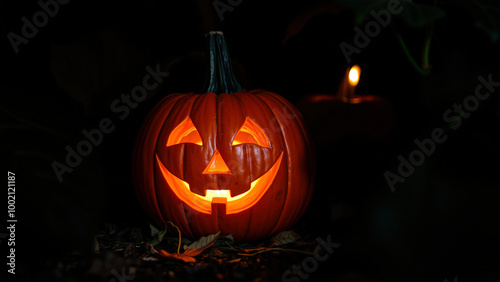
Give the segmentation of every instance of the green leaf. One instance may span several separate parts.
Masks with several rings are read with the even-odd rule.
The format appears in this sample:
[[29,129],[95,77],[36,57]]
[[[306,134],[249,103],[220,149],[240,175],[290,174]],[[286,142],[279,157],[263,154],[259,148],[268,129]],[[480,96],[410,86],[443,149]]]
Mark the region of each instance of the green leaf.
[[479,0],[472,0],[469,2],[458,2],[454,3],[470,20],[474,22],[475,27],[485,32],[490,38],[492,42],[496,42],[500,37],[500,32],[499,28],[500,24],[499,17],[500,19],[500,5],[497,3],[493,4],[493,1],[489,1]]
[[155,237],[152,239],[151,244],[154,246],[162,242],[163,239],[167,231],[167,228],[166,223],[163,230],[159,231],[154,226],[150,224],[151,231],[151,235],[153,235],[155,232]]
[[155,237],[160,231],[160,230],[156,228],[153,224],[150,223],[149,225],[150,227],[150,232],[151,236]]
[[445,16],[445,12],[440,9],[436,7],[431,6],[422,4],[417,4],[410,1],[402,1],[402,5],[403,9],[398,16],[402,18],[409,26],[416,27],[422,27],[435,21],[436,20]]

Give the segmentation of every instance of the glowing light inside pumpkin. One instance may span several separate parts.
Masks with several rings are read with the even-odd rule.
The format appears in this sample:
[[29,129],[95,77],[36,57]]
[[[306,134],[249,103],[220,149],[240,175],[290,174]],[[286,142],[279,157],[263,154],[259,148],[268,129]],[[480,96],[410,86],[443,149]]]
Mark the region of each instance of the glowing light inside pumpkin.
[[203,174],[230,174],[231,172],[229,168],[228,168],[219,151],[217,149],[203,172]]
[[349,72],[349,83],[351,86],[355,86],[358,84],[360,75],[360,67],[357,65],[356,65],[352,67]]
[[190,117],[188,117],[178,125],[171,133],[167,141],[166,147],[176,145],[182,143],[190,143],[195,144],[199,146],[203,145],[201,137],[198,131],[194,125]]
[[206,190],[206,198],[211,200],[216,197],[219,198],[231,198],[230,191],[231,190]]
[[179,199],[197,211],[208,214],[212,214],[212,204],[226,204],[226,214],[232,214],[241,212],[255,205],[265,194],[273,182],[279,169],[283,156],[283,151],[279,158],[269,170],[262,176],[251,182],[250,189],[246,192],[236,196],[231,196],[230,190],[206,190],[205,197],[192,192],[188,183],[178,178],[167,170],[157,155],[156,159],[159,165],[161,171],[168,185]]
[[270,148],[269,140],[264,132],[260,126],[256,124],[253,120],[247,117],[245,121],[233,139],[232,146],[236,146],[242,144],[255,144],[263,147]]

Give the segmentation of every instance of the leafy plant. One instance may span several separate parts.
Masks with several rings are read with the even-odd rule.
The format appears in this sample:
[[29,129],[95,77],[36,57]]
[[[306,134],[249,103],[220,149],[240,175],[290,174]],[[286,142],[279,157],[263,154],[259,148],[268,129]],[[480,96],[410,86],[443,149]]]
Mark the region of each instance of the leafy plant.
[[[458,11],[464,15],[477,28],[486,33],[494,44],[500,37],[498,18],[500,12],[500,8],[496,2],[485,0],[451,1],[446,0],[427,3],[424,1],[415,2],[410,0],[400,0],[396,2],[402,8],[401,12],[393,16],[400,21],[391,21],[391,28],[409,62],[418,73],[424,76],[430,74],[431,65],[429,59],[429,55],[434,31],[434,27],[438,20],[445,18],[449,14],[447,11]],[[372,18],[371,11],[378,11],[386,9],[390,3],[394,3],[395,0],[328,0],[326,1],[317,2],[305,12],[295,18],[291,21],[286,35],[284,40],[285,42],[291,37],[300,32],[310,19],[320,14],[327,13],[337,14],[341,11],[349,11],[353,13],[354,21],[355,25],[360,25]],[[425,37],[423,40],[422,55],[421,63],[418,63],[414,56],[410,51],[400,31],[402,26],[412,29],[425,29]]]

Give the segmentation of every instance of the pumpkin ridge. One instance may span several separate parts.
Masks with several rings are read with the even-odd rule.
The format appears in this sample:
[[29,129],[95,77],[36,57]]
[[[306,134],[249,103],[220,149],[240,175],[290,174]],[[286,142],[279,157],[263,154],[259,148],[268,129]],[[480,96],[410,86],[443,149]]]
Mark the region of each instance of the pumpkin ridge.
[[[223,93],[218,95],[217,108],[217,121],[218,119],[217,127],[224,127],[224,117],[222,117],[222,110],[219,110],[226,104],[237,105],[237,109],[233,111],[241,111],[243,114],[243,108],[241,104],[241,99],[237,96],[242,92],[234,92],[233,94]],[[231,227],[228,227],[228,217],[235,217],[236,215],[217,214],[218,221],[219,225],[219,230],[226,234],[226,230]],[[248,220],[244,227],[243,226],[239,226],[238,231],[247,234],[249,231],[251,226],[247,223],[251,220]],[[233,136],[233,132],[229,133],[232,135],[230,139],[232,140]],[[216,131],[219,138],[220,131]],[[231,151],[234,150],[229,144]],[[245,221],[239,221],[240,224]],[[218,140],[218,141],[222,142],[222,139]],[[222,144],[223,147],[227,144]],[[240,239],[245,241],[245,238]],[[227,119],[232,117],[226,117]],[[237,165],[243,165],[238,163]],[[232,236],[237,235],[236,233]],[[230,132],[225,132],[227,134]],[[247,152],[244,153],[247,154]]]
[[[283,130],[283,125],[281,124],[281,120],[273,108],[269,107],[272,113],[280,127],[280,133],[285,144],[286,152],[286,178],[287,180],[286,195],[283,196],[285,200],[281,209],[280,208],[280,213],[275,223],[273,228],[270,233],[273,234],[278,231],[282,229],[281,225],[282,225],[283,212],[287,204],[290,199],[288,195],[293,186],[292,185],[290,177],[290,172],[292,168],[293,163],[291,161],[291,157],[289,144]],[[255,96],[264,101],[265,105],[269,105],[270,103],[260,96],[266,95],[262,93],[260,93]],[[281,105],[280,101],[273,101]]]
[[[167,112],[165,119],[168,117],[171,109],[170,105],[174,99],[181,100],[183,96],[173,94],[173,95],[165,98],[153,109],[144,123],[143,131],[141,131],[140,136],[142,136],[141,140],[139,144],[146,144],[143,146],[139,146],[141,154],[154,155],[156,151],[157,141],[152,144],[153,142],[148,140],[157,140],[159,135],[160,135],[165,121],[161,122],[161,117],[163,113]],[[150,194],[154,197],[153,202],[154,208],[157,212],[155,213],[161,218],[156,222],[160,227],[165,221],[165,217],[160,206],[160,198],[158,195],[157,189],[154,189]],[[156,187],[157,172],[156,171],[156,161],[154,157],[151,160],[150,167],[148,164],[144,164],[140,161],[136,161],[136,166],[139,166],[138,169],[143,175],[145,165],[148,169],[153,167],[152,171],[153,179],[151,184]],[[152,136],[147,135],[146,133],[150,133],[153,128],[158,128],[158,131]],[[139,185],[140,188],[143,185]]]
[[[266,111],[270,113],[278,122],[278,118],[275,113],[272,107],[270,102],[269,104],[262,96],[266,96],[271,93],[263,90],[259,91],[254,90],[247,94],[248,99],[256,100],[258,105],[262,107],[259,111]],[[290,150],[288,148],[287,143],[284,136],[281,124],[280,125],[280,129],[279,134],[281,139],[285,145],[286,151],[286,161],[288,167],[289,154]],[[279,223],[282,215],[283,209],[279,207],[279,214],[274,218],[272,226],[277,226]],[[282,205],[284,208],[290,187],[290,183],[291,182],[287,181],[286,195],[283,196],[285,200],[284,200]],[[274,233],[275,227],[273,227],[269,230],[263,230],[262,233],[270,233],[270,234]],[[286,175],[285,177],[288,181],[289,175],[289,169],[286,169]],[[274,134],[279,133],[272,129],[273,128],[268,128],[268,130],[272,131]]]
[[[242,95],[243,92],[236,92],[231,95],[228,95],[228,99],[232,99],[236,100],[236,103],[239,107],[238,111],[241,111],[243,116],[246,117],[247,115],[244,108],[242,104],[242,100],[239,95]],[[247,159],[249,163],[252,161],[250,152],[249,151],[248,147],[243,147],[244,151],[245,159]],[[248,169],[249,169],[248,178],[246,182],[250,183],[254,180],[250,178],[252,174],[253,176],[252,166],[250,165],[249,164]],[[237,129],[234,134],[233,136],[232,134],[231,140],[233,140],[233,139],[237,133]]]
[[[160,132],[169,128],[169,125],[166,125],[167,121],[173,118],[173,116],[177,114],[182,111],[182,108],[191,107],[197,98],[197,94],[191,93],[186,94],[188,95],[183,96],[174,103],[168,115],[163,122]],[[176,214],[177,216],[187,228],[191,234],[192,233],[190,220],[186,216],[184,203],[180,200],[180,206],[175,205],[171,205],[164,208],[164,212],[166,212],[169,214]],[[185,152],[185,148],[186,144],[181,144],[179,149],[183,152],[181,154],[184,158]],[[158,146],[164,146],[165,144],[160,143],[160,138],[159,138],[156,145],[155,152],[158,150]],[[184,178],[184,169],[181,169],[181,174],[176,177]],[[164,180],[161,174],[159,174],[158,178]],[[192,100],[194,101],[187,106],[187,102]],[[170,217],[167,217],[167,220],[174,220]],[[166,189],[173,189],[167,186],[166,185]],[[157,189],[154,190],[158,193],[160,191]],[[174,192],[170,191],[169,190],[169,194]],[[176,210],[178,212],[171,212]],[[184,160],[181,161],[184,163]],[[157,187],[161,187],[160,185]]]
[[[297,108],[295,108],[293,104],[289,104],[292,106],[289,108],[295,116],[300,117],[300,119],[296,118],[296,121],[301,128],[300,132],[302,136],[304,141],[307,145],[308,150],[308,154],[310,161],[309,174],[310,176],[308,185],[313,188],[315,184],[315,176],[316,166],[315,157],[315,153],[311,138],[309,136],[308,132],[309,132],[300,112]],[[307,199],[303,203],[301,209],[306,209],[310,202],[312,198],[314,189],[309,189],[307,195]],[[300,215],[297,215],[296,221],[299,219]],[[289,102],[285,100],[287,103]]]
[[[281,216],[279,220],[275,226],[272,233],[279,231],[281,231],[282,226],[286,226],[295,223],[305,207],[309,204],[310,199],[305,200],[307,201],[302,201],[303,205],[290,209],[293,213],[289,222],[283,222],[283,217]],[[297,115],[294,110],[293,105],[288,103],[284,98],[278,95],[273,93],[273,95],[262,95],[268,104],[271,102],[266,99],[272,100],[275,103],[280,105],[280,109],[287,110],[292,114]],[[303,131],[298,118],[294,118],[294,120],[290,120],[287,122],[292,122],[295,124],[292,126],[302,129],[295,131],[299,131],[303,141],[310,146],[308,139],[305,132]],[[290,172],[295,164],[295,162],[291,159],[293,154],[294,153],[290,153],[290,144],[286,142],[287,153],[288,159],[287,157],[288,172],[287,176],[290,176]],[[273,110],[281,129],[283,128],[282,121],[279,110],[277,115],[274,110]],[[286,197],[285,203],[281,212],[283,216],[283,212],[290,203],[291,198]],[[293,192],[289,189],[294,186],[290,184],[294,179],[288,179],[289,184],[287,188],[287,194]],[[284,135],[284,140],[289,140]],[[285,134],[283,130],[280,131],[284,134]],[[284,118],[288,118],[285,115]],[[311,170],[312,168],[308,169]]]
[[[189,114],[190,116],[194,116],[198,114],[197,113],[196,111],[202,103],[203,101],[204,96],[201,94],[196,94],[198,95],[193,102],[190,109]],[[187,157],[184,151],[183,156],[183,163],[184,161],[183,171],[189,169],[189,163],[186,159]],[[188,219],[188,215],[184,212],[184,216],[188,221],[189,223],[189,227],[191,230],[191,223]],[[186,205],[183,201],[182,205],[185,207],[184,211],[186,210]],[[215,225],[218,227],[218,221],[216,218],[217,222]],[[187,207],[187,209],[194,209],[191,207]],[[203,136],[201,136],[201,132],[200,131],[200,135],[203,141]],[[204,141],[204,145],[209,145],[207,144],[206,144]],[[206,228],[209,229],[210,227]]]
[[[237,92],[239,93],[233,93],[236,94],[231,96],[235,97],[238,101],[238,104],[244,116],[246,117],[247,115],[243,106],[243,102],[240,96],[241,95],[246,95],[246,94],[242,92]],[[253,211],[253,209],[251,209],[249,217],[251,219],[247,221],[246,228],[247,232],[245,232],[245,237],[241,240],[248,240],[248,234],[249,234],[248,230],[250,230],[252,225]],[[245,157],[249,158],[247,162],[251,162],[252,160],[250,156],[249,150],[248,146],[244,148],[245,152],[244,151]],[[252,167],[249,163],[248,167],[249,169],[249,175],[253,175]],[[252,181],[252,179],[249,180]]]
[[[214,103],[215,111],[214,109],[216,123],[217,121],[217,105],[218,95],[214,93],[208,93],[204,94],[200,94],[194,102],[190,110],[190,115],[197,118],[205,116],[206,114],[205,110],[212,108],[207,106],[210,103]],[[200,230],[211,230],[211,233],[215,233],[220,230],[219,224],[219,220],[217,216],[218,212],[217,209],[213,209],[212,214],[208,215],[201,215],[201,219],[202,218],[210,217],[210,220],[204,220],[196,219],[195,224],[196,234],[200,233],[199,229]],[[212,155],[217,149],[217,139],[212,144],[210,139],[203,145],[206,151],[207,149],[209,152],[207,156],[203,156],[203,166],[209,163]],[[204,119],[200,128],[200,135],[204,130],[203,126]],[[213,152],[209,151],[206,146],[212,146]],[[197,189],[201,189],[202,192],[205,187],[197,187]],[[185,164],[189,167],[189,163]],[[202,170],[198,173],[202,174]],[[188,208],[193,209],[193,206]],[[199,211],[194,211],[197,213]],[[202,139],[204,138],[202,135]],[[191,162],[194,160],[190,160]]]

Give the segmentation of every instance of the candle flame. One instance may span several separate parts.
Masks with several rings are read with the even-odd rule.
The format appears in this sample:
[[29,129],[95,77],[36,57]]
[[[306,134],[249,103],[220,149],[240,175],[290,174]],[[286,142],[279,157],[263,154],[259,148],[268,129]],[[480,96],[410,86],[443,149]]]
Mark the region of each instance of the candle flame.
[[352,67],[349,72],[349,84],[353,86],[355,86],[358,84],[360,75],[360,67],[357,65],[356,65]]

